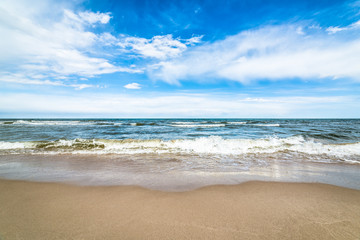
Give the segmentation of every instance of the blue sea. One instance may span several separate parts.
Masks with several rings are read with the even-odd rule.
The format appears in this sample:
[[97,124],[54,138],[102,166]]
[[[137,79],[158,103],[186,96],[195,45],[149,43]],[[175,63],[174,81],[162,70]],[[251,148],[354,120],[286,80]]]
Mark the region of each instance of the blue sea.
[[107,184],[138,185],[158,189],[185,189],[214,184],[232,184],[249,180],[292,181],[312,181],[330,183],[355,188],[360,184],[360,119],[0,119],[0,177],[4,178],[41,181],[62,181],[90,185]]

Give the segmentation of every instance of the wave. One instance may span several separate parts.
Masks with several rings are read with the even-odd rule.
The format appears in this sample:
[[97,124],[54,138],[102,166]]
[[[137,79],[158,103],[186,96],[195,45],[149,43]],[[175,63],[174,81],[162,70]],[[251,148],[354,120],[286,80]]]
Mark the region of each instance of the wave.
[[240,125],[247,124],[247,122],[226,122],[229,124],[236,125]]
[[336,133],[331,132],[333,133],[328,133],[310,134],[306,134],[306,136],[317,139],[335,140],[341,139],[342,140],[350,140],[354,137],[350,134],[346,134]]
[[195,124],[201,124],[208,123],[208,121],[179,121],[175,122],[170,122],[173,124],[180,125]]
[[360,142],[343,144],[325,144],[311,140],[306,140],[301,136],[297,136],[285,138],[244,139],[225,139],[215,136],[209,137],[201,137],[193,139],[159,140],[161,139],[143,140],[132,139],[118,140],[96,139],[85,139],[63,140],[35,142],[0,142],[0,153],[54,153],[93,154],[164,154],[221,155],[241,156],[248,154],[259,154],[288,153],[298,153],[316,156],[325,156],[339,158],[345,158],[351,156],[356,156],[356,162],[360,163]]
[[11,125],[21,125],[42,126],[88,126],[88,125],[92,126],[96,125],[97,126],[119,126],[124,124],[120,122],[97,121],[95,119],[94,121],[68,120],[62,120],[58,121],[50,120],[49,121],[45,120],[18,120],[14,121],[1,121],[0,124]]
[[[33,120],[17,120],[15,121],[3,121],[2,124],[21,125],[31,125],[44,126],[63,125],[92,125],[96,124],[94,122],[86,121],[57,121]],[[100,121],[99,124],[101,124]]]

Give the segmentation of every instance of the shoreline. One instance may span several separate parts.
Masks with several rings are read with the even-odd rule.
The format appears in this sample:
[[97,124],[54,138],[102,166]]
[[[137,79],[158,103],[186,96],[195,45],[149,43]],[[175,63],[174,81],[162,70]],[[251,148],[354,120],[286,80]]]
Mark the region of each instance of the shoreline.
[[95,186],[141,186],[149,189],[171,191],[187,191],[197,189],[205,186],[220,185],[232,185],[252,181],[299,182],[315,182],[328,184],[360,190],[360,164],[330,163],[317,163],[298,160],[290,161],[279,161],[272,159],[262,165],[253,164],[250,160],[249,166],[239,163],[237,165],[223,169],[220,163],[215,163],[209,168],[198,164],[202,162],[215,162],[189,159],[189,162],[169,156],[147,158],[142,155],[136,156],[124,156],[111,154],[108,155],[0,155],[0,179],[8,179],[41,182],[53,182]]
[[360,191],[321,183],[300,183],[252,181],[235,185],[219,185],[202,187],[195,190],[179,192],[166,192],[135,186],[80,186],[58,183],[32,182],[0,179],[0,239],[186,239],[329,239],[359,239],[360,232]]

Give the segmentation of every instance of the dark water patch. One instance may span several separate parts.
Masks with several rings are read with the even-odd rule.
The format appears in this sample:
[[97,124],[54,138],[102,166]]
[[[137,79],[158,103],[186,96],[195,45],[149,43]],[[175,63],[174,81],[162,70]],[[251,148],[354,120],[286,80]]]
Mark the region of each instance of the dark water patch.
[[204,134],[200,133],[190,133],[188,134],[187,135],[187,136],[196,137],[203,137],[208,135],[206,134],[202,133]]
[[103,123],[96,123],[93,125],[102,126],[114,126],[114,123],[109,123],[111,122],[105,123],[107,122]]
[[324,133],[320,134],[308,134],[305,136],[316,139],[334,140],[340,140],[338,141],[345,140],[349,140],[353,139],[353,136],[349,135],[342,134],[338,133]]
[[104,132],[101,134],[113,136],[115,135],[118,135],[123,134],[115,131],[105,131],[107,132]]
[[105,148],[105,145],[101,143],[96,143],[92,140],[80,140],[76,139],[71,141],[67,140],[59,140],[55,141],[43,142],[36,144],[35,148],[39,150],[50,151],[68,150],[72,151],[81,150],[100,150]]
[[138,123],[131,123],[128,125],[135,126],[142,126],[147,125],[145,123],[141,123],[137,122]]
[[240,128],[246,128],[247,127],[246,124],[226,124],[226,126],[225,127],[229,129],[240,129],[238,128],[242,129]]

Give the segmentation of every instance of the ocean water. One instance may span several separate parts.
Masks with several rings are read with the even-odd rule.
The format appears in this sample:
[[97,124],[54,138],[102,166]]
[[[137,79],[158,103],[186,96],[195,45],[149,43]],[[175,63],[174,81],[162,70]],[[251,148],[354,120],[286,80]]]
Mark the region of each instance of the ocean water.
[[360,119],[1,119],[0,124],[0,177],[4,178],[49,181],[68,181],[83,184],[109,184],[140,185],[157,189],[170,188],[184,189],[213,184],[231,184],[249,180],[317,181],[356,188],[360,183]]

